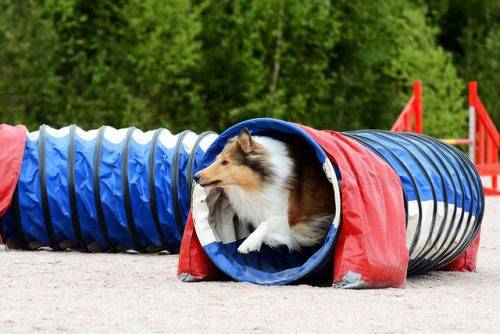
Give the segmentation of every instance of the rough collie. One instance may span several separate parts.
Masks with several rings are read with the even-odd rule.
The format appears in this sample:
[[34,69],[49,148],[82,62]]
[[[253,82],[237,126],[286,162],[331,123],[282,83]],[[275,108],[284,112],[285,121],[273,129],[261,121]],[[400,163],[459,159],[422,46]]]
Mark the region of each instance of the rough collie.
[[238,248],[239,253],[246,253],[260,250],[262,243],[275,247],[285,244],[292,251],[305,247],[316,246],[323,242],[331,226],[335,212],[334,194],[332,184],[328,181],[316,156],[295,145],[264,136],[252,136],[247,128],[244,128],[239,135],[230,139],[213,164],[196,174],[193,179],[203,187],[222,187],[240,222],[252,225],[254,230]]

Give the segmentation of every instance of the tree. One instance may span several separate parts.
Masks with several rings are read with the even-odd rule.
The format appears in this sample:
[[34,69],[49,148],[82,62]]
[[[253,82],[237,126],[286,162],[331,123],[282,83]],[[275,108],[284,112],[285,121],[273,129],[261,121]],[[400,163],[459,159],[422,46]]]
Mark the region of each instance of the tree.
[[200,18],[203,28],[198,38],[201,43],[201,64],[199,68],[199,82],[204,83],[201,91],[209,117],[215,121],[212,125],[220,132],[232,124],[249,118],[262,117],[274,117],[311,125],[322,125],[332,102],[332,84],[335,78],[329,67],[330,60],[335,42],[338,38],[338,27],[336,11],[329,1],[319,0],[309,1],[285,0],[273,0],[264,2],[252,1],[212,1],[208,0],[201,14]]
[[[209,130],[223,131],[235,123],[254,117],[274,117],[323,129],[348,130],[363,128],[389,129],[410,97],[414,80],[423,80],[425,133],[439,137],[463,136],[466,130],[465,84],[462,80],[470,67],[480,80],[480,93],[488,108],[495,116],[494,96],[499,88],[493,71],[498,65],[498,33],[495,27],[497,5],[491,1],[476,8],[478,24],[472,24],[468,17],[454,11],[459,2],[452,0],[444,2],[391,0],[374,3],[357,0],[310,0],[229,1],[217,0],[178,0],[166,2],[159,0],[3,0],[0,4],[0,116],[5,123],[25,123],[32,131],[44,122],[57,127],[74,123],[86,129],[107,125],[118,127],[136,126],[146,129],[165,127],[175,132],[188,128],[198,132]],[[465,54],[463,63],[457,52]]]
[[68,0],[63,2],[55,1],[53,5],[56,9],[53,18],[59,35],[62,41],[59,53],[62,60],[59,71],[65,78],[65,90],[63,95],[68,97],[65,104],[66,111],[73,114],[72,121],[76,118],[79,124],[87,124],[92,127],[108,124],[117,127],[125,127],[133,124],[148,128],[166,127],[172,130],[179,130],[188,126],[200,110],[197,100],[196,87],[191,78],[191,74],[197,61],[196,43],[192,42],[191,35],[196,35],[199,28],[194,15],[188,11],[188,1],[177,1],[166,3],[154,0],[106,1]]
[[20,1],[3,1],[0,16],[0,62],[2,70],[0,81],[1,98],[0,103],[0,114],[6,123],[25,123],[32,131],[44,122],[59,127],[75,123],[84,128],[96,128],[104,124],[119,127],[135,126],[147,128],[167,127],[175,132],[189,127],[199,131],[207,127],[206,117],[201,117],[202,109],[197,85],[193,80],[194,68],[198,66],[198,44],[193,40],[201,26],[196,22],[196,13],[190,10],[188,0],[168,2],[153,0],[140,1],[136,0],[49,0],[45,1],[24,0]]
[[426,22],[426,7],[413,5],[405,1],[395,0],[382,3],[368,3],[361,1],[342,1],[340,8],[343,14],[342,39],[336,48],[337,57],[334,67],[339,77],[337,89],[339,93],[337,103],[337,128],[342,129],[369,128],[390,128],[412,94],[412,81],[419,79],[423,81],[424,121],[424,133],[438,137],[458,135],[465,131],[466,111],[462,106],[464,98],[461,94],[462,84],[452,64],[450,55],[439,46],[436,39],[438,30]]
[[[450,0],[437,2],[426,0],[429,7],[429,18],[440,26],[439,43],[452,54],[454,64],[458,71],[459,76],[466,82],[473,81],[478,81],[478,93],[498,129],[500,126],[500,79],[497,75],[500,65],[499,61],[500,57],[500,2],[492,0],[482,0],[466,1]],[[464,83],[463,95],[467,96],[467,87]]]
[[44,9],[36,1],[20,0],[11,2],[1,1],[0,7],[0,121],[12,124],[26,124],[33,130],[37,129],[41,122],[54,118],[57,113],[57,107],[61,102],[61,97],[57,92],[61,86],[62,78],[56,74],[56,65],[53,61],[58,42],[56,33],[46,16]]

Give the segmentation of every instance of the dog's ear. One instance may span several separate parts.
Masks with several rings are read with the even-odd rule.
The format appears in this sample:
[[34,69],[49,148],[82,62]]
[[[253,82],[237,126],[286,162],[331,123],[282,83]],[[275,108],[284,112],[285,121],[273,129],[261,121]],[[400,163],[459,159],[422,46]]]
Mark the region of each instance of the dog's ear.
[[252,142],[250,131],[245,127],[240,133],[238,136],[237,142],[241,149],[245,154],[248,154],[251,148]]

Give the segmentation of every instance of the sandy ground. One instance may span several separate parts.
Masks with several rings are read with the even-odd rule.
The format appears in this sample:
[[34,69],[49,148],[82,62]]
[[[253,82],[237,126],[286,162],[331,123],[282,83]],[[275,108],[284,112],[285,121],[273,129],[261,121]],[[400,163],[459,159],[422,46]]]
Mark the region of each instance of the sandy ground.
[[85,254],[76,252],[28,251],[13,251],[0,254],[0,332],[5,333],[98,333],[184,333],[321,333],[341,331],[371,333],[430,332],[434,333],[473,332],[500,333],[500,197],[489,197],[486,201],[486,211],[483,223],[477,273],[433,272],[409,278],[405,289],[341,290],[330,287],[290,286],[268,287],[236,282],[217,282],[183,283],[176,278],[178,255],[102,254]]

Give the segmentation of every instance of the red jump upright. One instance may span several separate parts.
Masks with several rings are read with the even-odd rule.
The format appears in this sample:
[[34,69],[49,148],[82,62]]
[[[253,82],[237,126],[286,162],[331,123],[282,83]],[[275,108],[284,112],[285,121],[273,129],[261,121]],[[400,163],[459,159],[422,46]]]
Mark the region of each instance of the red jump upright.
[[490,188],[484,187],[485,195],[493,195],[500,196],[500,191],[498,188],[498,176],[500,173],[500,166],[498,162],[498,152],[500,145],[500,135],[479,97],[477,93],[477,82],[469,82],[469,107],[470,113],[469,130],[472,135],[473,141],[472,152],[469,153],[478,171],[479,175],[491,177],[492,179]]
[[395,123],[391,129],[391,131],[398,132],[412,132],[422,134],[423,132],[422,102],[422,81],[414,81],[414,95],[410,99],[406,106],[403,110]]

